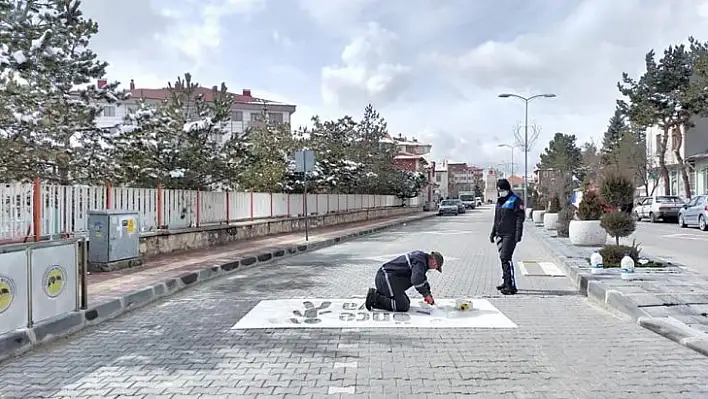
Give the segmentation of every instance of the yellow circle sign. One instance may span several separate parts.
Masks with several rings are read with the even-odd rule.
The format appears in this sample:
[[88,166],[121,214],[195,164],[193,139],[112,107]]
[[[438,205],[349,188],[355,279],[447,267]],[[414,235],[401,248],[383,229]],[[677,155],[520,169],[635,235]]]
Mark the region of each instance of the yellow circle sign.
[[46,294],[51,298],[55,298],[60,295],[63,291],[66,283],[66,271],[62,266],[58,265],[53,265],[48,268],[43,277],[43,287]]
[[13,302],[15,297],[16,290],[14,281],[8,276],[0,275],[0,314],[4,313],[5,311],[9,309]]

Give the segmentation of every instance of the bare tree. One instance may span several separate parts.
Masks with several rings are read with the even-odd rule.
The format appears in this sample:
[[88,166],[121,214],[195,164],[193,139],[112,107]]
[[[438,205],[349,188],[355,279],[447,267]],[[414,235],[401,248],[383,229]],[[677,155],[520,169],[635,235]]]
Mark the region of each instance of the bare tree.
[[584,143],[581,149],[582,153],[582,170],[584,177],[584,181],[581,183],[585,184],[596,181],[603,166],[603,159],[602,154],[592,138],[591,141]]
[[524,126],[520,123],[516,125],[513,129],[515,140],[515,145],[525,151],[529,153],[537,142],[542,131],[541,127],[534,122],[528,126],[528,148],[525,148],[524,132]]

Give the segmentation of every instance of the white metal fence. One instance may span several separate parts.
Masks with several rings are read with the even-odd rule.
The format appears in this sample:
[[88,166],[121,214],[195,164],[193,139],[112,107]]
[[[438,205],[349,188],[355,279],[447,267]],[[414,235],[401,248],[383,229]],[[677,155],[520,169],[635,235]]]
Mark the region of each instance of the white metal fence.
[[[203,192],[187,190],[175,190],[96,186],[71,186],[24,184],[0,184],[0,242],[5,240],[30,239],[35,235],[34,221],[36,216],[41,236],[50,236],[84,234],[87,230],[88,211],[106,209],[132,210],[139,213],[141,230],[145,232],[166,228],[173,229],[220,224],[232,221],[304,215],[304,198],[302,194],[233,192]],[[394,196],[347,194],[308,194],[307,199],[307,214],[322,214],[370,208],[388,207],[400,205],[401,201]]]

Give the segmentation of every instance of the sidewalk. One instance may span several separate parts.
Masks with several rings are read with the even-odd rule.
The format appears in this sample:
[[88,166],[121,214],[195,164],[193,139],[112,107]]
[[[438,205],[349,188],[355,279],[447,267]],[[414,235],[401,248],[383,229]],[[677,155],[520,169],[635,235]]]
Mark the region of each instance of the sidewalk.
[[334,226],[310,231],[309,241],[305,241],[305,232],[288,233],[237,242],[230,245],[220,246],[153,258],[139,267],[112,272],[93,273],[87,276],[88,288],[89,308],[94,308],[125,296],[130,293],[150,287],[165,281],[214,267],[218,267],[251,257],[266,253],[271,253],[279,249],[304,245],[312,246],[331,240],[348,236],[362,231],[365,233],[409,221],[416,220],[433,215],[428,213],[418,214],[348,224],[344,226]]
[[421,212],[408,215],[317,229],[310,232],[309,241],[305,241],[305,232],[290,233],[242,241],[229,245],[209,248],[151,259],[140,267],[113,272],[93,273],[87,276],[88,309],[68,314],[46,323],[36,325],[31,329],[8,334],[0,337],[0,361],[27,351],[40,344],[46,343],[125,313],[186,288],[242,268],[264,263],[285,257],[326,247],[353,238],[380,231],[384,229],[434,216],[434,212]]
[[684,267],[645,268],[637,267],[632,280],[621,280],[619,269],[606,269],[600,274],[591,274],[587,260],[595,248],[573,246],[567,238],[558,238],[555,233],[529,224],[527,228],[554,258],[584,295],[605,307],[628,317],[641,326],[707,356],[708,354],[708,277]]

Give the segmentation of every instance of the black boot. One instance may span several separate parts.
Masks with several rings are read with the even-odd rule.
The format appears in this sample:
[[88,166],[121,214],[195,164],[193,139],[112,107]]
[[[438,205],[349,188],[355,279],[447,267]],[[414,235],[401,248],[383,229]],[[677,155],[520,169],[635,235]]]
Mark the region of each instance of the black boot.
[[503,281],[502,288],[499,290],[501,294],[506,295],[513,295],[517,293],[517,290],[514,283],[513,278],[513,271],[511,270],[510,263],[503,264]]
[[365,306],[368,311],[371,311],[374,306],[376,302],[376,296],[377,292],[375,288],[370,288],[367,293],[365,304]]
[[501,282],[503,283],[497,286],[496,287],[496,288],[498,291],[502,290],[505,286],[503,282]]

